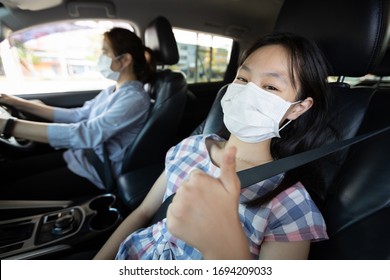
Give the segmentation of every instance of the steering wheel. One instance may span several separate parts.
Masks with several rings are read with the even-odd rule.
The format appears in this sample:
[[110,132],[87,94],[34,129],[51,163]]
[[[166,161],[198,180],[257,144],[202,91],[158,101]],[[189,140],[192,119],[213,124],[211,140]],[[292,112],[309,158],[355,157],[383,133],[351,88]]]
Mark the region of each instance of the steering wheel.
[[[8,139],[1,136],[0,137],[0,142],[5,144],[10,147],[14,149],[21,150],[30,150],[34,146],[34,142],[26,139],[18,138],[12,136]],[[21,119],[26,119],[26,117],[19,111],[12,107],[5,105],[1,104],[3,105],[0,105],[0,115],[9,116],[13,116],[17,117]]]

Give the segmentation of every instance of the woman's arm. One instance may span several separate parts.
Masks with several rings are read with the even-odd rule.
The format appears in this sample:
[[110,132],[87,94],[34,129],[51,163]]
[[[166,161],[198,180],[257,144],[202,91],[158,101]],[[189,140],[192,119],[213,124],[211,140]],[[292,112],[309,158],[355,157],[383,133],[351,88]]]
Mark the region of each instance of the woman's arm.
[[[36,122],[17,119],[12,129],[11,135],[15,137],[26,139],[43,143],[48,143],[48,136],[47,132],[48,128],[48,124],[46,123]],[[8,119],[7,118],[0,117],[0,133],[4,132],[5,125]]]
[[166,189],[166,180],[165,173],[164,171],[156,181],[144,200],[137,209],[134,210],[119,226],[103,246],[94,258],[94,259],[98,260],[105,259],[114,259],[121,243],[125,240],[125,238],[136,230],[145,226],[149,222],[160,206]]
[[45,104],[41,102],[39,102],[31,101],[20,98],[17,97],[4,94],[0,94],[0,103],[2,104],[9,105],[14,107],[18,110],[35,115],[36,116],[43,118],[49,121],[53,121],[54,113],[54,107]]
[[308,258],[310,248],[311,240],[303,240],[305,241],[283,242],[262,242],[261,246],[259,258],[261,259],[274,260],[303,260]]

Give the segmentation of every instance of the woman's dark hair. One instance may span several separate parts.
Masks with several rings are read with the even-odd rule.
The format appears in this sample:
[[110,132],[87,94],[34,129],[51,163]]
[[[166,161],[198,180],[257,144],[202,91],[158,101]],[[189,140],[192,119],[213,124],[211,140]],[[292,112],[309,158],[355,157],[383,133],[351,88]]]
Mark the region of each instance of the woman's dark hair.
[[[282,158],[318,147],[322,145],[328,141],[337,139],[337,132],[330,126],[328,118],[329,97],[328,82],[327,83],[329,65],[318,46],[313,42],[303,37],[289,33],[273,33],[266,36],[256,43],[245,53],[241,60],[241,65],[247,57],[259,48],[270,45],[279,45],[285,48],[289,55],[290,61],[289,65],[290,69],[290,77],[294,87],[298,93],[296,100],[304,100],[310,96],[313,100],[313,106],[307,111],[280,131],[281,138],[273,138],[271,144],[271,152],[274,159]],[[253,204],[263,203],[268,201],[287,188],[298,181],[302,182],[312,196],[319,197],[323,195],[320,191],[324,188],[321,185],[323,181],[318,173],[320,166],[318,161],[287,172],[285,177],[281,184],[273,191],[256,201],[250,202]]]
[[151,71],[146,61],[144,53],[145,48],[140,38],[133,32],[127,29],[115,27],[110,30],[104,33],[105,38],[109,40],[115,56],[119,56],[123,54],[127,53],[131,54],[133,60],[133,64],[134,72],[138,80],[144,82],[148,82],[151,75],[150,71]]
[[157,67],[157,57],[155,52],[150,48],[145,46],[144,53],[147,58],[146,61],[148,65],[150,75],[148,83],[153,83],[155,79]]

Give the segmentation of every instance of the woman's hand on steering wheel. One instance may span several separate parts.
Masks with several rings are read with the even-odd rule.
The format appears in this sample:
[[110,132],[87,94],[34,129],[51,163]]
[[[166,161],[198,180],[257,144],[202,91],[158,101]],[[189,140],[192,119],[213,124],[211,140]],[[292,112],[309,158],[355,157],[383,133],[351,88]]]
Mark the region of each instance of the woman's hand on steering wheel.
[[0,104],[0,116],[1,120],[4,125],[0,125],[0,142],[5,144],[15,149],[22,150],[30,150],[35,142],[29,140],[17,138],[12,136],[10,137],[5,137],[2,134],[5,124],[6,123],[8,119],[13,117],[16,116],[16,117],[24,119],[24,115],[14,108],[8,105]]

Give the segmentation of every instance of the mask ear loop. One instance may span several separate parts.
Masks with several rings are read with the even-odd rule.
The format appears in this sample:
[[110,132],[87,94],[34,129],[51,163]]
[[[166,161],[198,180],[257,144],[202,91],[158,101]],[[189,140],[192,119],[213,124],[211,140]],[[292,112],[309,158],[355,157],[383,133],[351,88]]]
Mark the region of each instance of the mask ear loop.
[[117,56],[114,58],[114,59],[119,61],[121,65],[121,69],[122,67],[122,63],[120,59],[122,58],[124,54],[122,54]]
[[286,126],[292,122],[292,120],[288,120],[288,122],[286,122],[280,129],[279,127],[279,132],[286,127]]
[[114,71],[117,72],[121,73],[122,69],[123,71],[123,66],[121,61],[120,60],[123,56],[125,54],[120,54],[122,55],[119,55],[113,58],[113,60],[118,60],[120,63],[120,67],[119,71]]
[[[292,120],[288,120],[280,129],[279,127],[279,132],[292,122]],[[292,102],[290,106],[293,105],[297,104],[302,102],[304,100],[298,100],[300,101]]]
[[124,54],[120,54],[122,55],[119,55],[113,58],[116,60],[120,59]]

